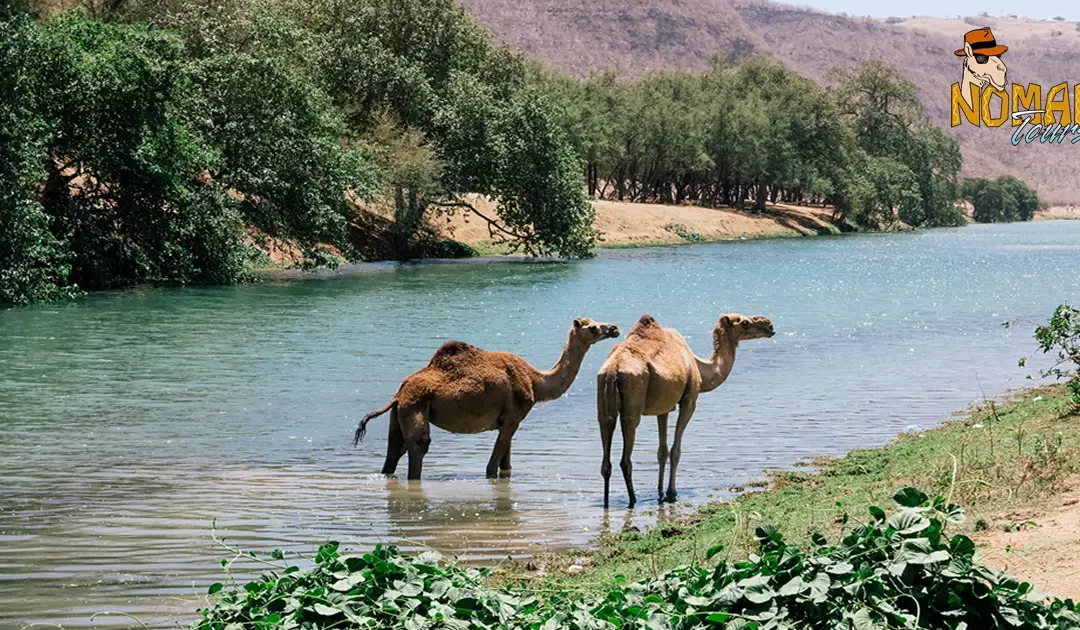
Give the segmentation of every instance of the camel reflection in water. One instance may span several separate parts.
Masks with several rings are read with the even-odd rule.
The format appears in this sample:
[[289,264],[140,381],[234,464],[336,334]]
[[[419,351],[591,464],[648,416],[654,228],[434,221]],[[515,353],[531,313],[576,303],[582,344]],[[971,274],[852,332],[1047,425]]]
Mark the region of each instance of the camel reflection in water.
[[406,482],[393,478],[386,478],[387,541],[407,549],[429,548],[470,561],[500,559],[510,555],[523,555],[544,551],[547,545],[541,541],[539,530],[531,535],[516,504],[512,485],[505,480],[426,482]]

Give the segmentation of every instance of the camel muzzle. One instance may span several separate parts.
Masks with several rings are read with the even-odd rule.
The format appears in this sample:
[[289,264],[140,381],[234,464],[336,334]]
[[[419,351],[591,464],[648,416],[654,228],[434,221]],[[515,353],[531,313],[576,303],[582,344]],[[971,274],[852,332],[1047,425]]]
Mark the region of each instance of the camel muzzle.
[[618,338],[621,334],[618,328],[613,327],[605,333],[605,338]]

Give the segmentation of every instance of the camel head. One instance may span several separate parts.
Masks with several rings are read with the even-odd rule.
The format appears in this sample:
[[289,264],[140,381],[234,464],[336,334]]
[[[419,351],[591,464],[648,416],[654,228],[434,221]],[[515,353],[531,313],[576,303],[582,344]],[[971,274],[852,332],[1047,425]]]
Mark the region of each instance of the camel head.
[[964,54],[965,52],[964,68],[966,72],[971,74],[973,82],[979,84],[981,88],[985,88],[989,85],[1001,90],[1006,88],[1006,68],[999,55],[984,55],[972,50],[971,44],[965,43]]
[[587,318],[578,318],[574,320],[571,332],[572,337],[587,346],[589,346],[603,340],[611,338],[616,338],[621,334],[618,328],[615,324],[599,323]]
[[730,313],[720,316],[714,331],[714,337],[726,334],[728,338],[736,343],[747,340],[773,337],[775,333],[773,323],[765,316],[743,316],[738,314]]

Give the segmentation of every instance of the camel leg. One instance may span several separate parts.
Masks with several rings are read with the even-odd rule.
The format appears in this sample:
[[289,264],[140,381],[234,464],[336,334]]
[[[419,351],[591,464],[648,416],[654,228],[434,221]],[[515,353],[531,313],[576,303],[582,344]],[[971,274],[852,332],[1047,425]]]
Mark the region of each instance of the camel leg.
[[621,415],[621,425],[623,441],[623,451],[620,463],[629,498],[629,507],[633,507],[636,503],[636,496],[634,492],[632,480],[632,458],[637,426],[640,420],[640,413],[631,414],[624,408]]
[[675,480],[677,467],[681,456],[681,444],[684,432],[696,407],[696,394],[692,395],[687,394],[679,404],[679,412],[672,446],[670,452],[670,473],[669,482],[666,494],[666,501],[674,502],[677,495]]
[[658,482],[658,495],[662,502],[664,497],[664,479],[665,467],[669,453],[667,442],[667,435],[668,413],[657,415],[659,435],[659,445],[657,455],[659,467]]
[[405,452],[404,436],[395,412],[390,419],[389,427],[387,453],[386,459],[382,471],[382,475],[394,475],[399,461]]
[[603,453],[601,472],[604,482],[604,499],[603,503],[605,510],[609,507],[610,481],[612,471],[611,454],[613,436],[618,419],[619,399],[617,384],[618,376],[602,374],[597,376],[597,416],[600,430]]
[[508,465],[509,461],[509,453],[512,439],[516,429],[516,424],[507,423],[499,430],[499,434],[486,470],[486,476],[489,478],[497,478],[499,466],[505,457]]
[[414,409],[399,409],[400,423],[404,437],[404,445],[409,457],[408,480],[420,480],[423,464],[423,459],[429,449],[430,443],[430,427],[427,416],[426,410]]
[[606,510],[609,506],[610,482],[612,471],[611,452],[614,432],[616,424],[617,418],[613,416],[610,418],[600,418],[600,425],[603,454],[601,473],[604,480],[604,507]]
[[511,476],[511,453],[512,445],[508,445],[499,465],[500,470],[499,472],[500,476]]

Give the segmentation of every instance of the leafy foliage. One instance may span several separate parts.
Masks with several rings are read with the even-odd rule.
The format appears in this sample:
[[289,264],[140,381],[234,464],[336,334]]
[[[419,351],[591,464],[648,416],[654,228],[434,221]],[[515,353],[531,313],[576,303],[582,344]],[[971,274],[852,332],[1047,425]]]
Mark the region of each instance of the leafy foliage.
[[70,268],[61,244],[49,229],[50,220],[36,195],[36,187],[44,175],[44,157],[50,129],[41,113],[45,103],[51,95],[48,89],[48,74],[55,71],[57,64],[40,31],[25,15],[16,15],[0,22],[0,112],[0,301],[19,304],[65,297],[74,294],[76,287],[64,286]]
[[[351,134],[371,145],[382,145],[381,155],[390,179],[383,196],[391,200],[397,221],[396,234],[403,257],[430,246],[432,240],[425,218],[430,211],[470,210],[492,223],[500,242],[530,254],[587,257],[595,240],[591,209],[585,197],[578,162],[546,99],[527,85],[526,66],[518,53],[491,44],[489,33],[453,0],[407,0],[347,2],[340,0],[320,0],[313,4],[284,2],[281,14],[300,31],[300,40],[310,43],[312,74],[347,117]],[[485,217],[463,198],[470,193],[490,196],[496,201],[498,217]],[[398,130],[387,134],[387,120]]]
[[[430,209],[470,208],[463,196],[476,192],[496,199],[498,216],[487,217],[511,247],[535,254],[589,256],[595,235],[577,160],[545,97],[527,86],[526,67],[519,54],[491,44],[489,34],[452,0],[341,1],[243,0],[209,3],[192,0],[114,0],[84,3],[82,9],[35,23],[26,12],[33,1],[0,12],[2,78],[0,82],[0,208],[0,302],[24,303],[67,296],[79,288],[108,288],[137,282],[226,283],[243,279],[250,254],[248,231],[286,240],[310,253],[322,242],[354,257],[348,228],[360,202],[387,201],[395,210],[400,258],[438,251],[462,255],[470,250],[443,244],[429,227]],[[379,127],[392,120],[393,134]],[[330,259],[317,255],[304,265]],[[153,19],[153,24],[125,20]]]
[[1002,176],[995,180],[976,178],[964,179],[962,194],[973,206],[973,217],[976,222],[987,223],[1030,221],[1041,204],[1035,191],[1031,190],[1024,182],[1012,176]]
[[[192,626],[192,630],[214,630],[227,627],[288,628],[510,628],[577,629],[609,627],[771,629],[820,628],[926,628],[959,630],[969,628],[1065,629],[1080,625],[1080,607],[1071,601],[1041,599],[1029,585],[977,564],[975,544],[964,535],[946,536],[948,526],[962,522],[964,511],[941,496],[931,501],[919,490],[905,488],[894,496],[900,508],[889,516],[879,507],[870,507],[870,521],[849,531],[838,544],[830,544],[818,533],[806,551],[786,543],[782,534],[770,526],[756,529],[758,552],[743,562],[720,561],[715,567],[681,567],[650,580],[629,583],[618,578],[603,595],[552,591],[541,597],[522,589],[489,587],[485,571],[446,565],[431,551],[411,560],[391,547],[377,546],[373,552],[356,557],[342,557],[335,542],[319,548],[313,569],[305,570],[286,564],[245,585],[211,585],[209,595],[219,595],[215,605],[202,611],[203,619]],[[708,552],[711,559],[723,546],[717,544]]]
[[719,62],[704,73],[666,72],[649,74],[635,81],[620,81],[611,73],[581,81],[559,76],[541,76],[541,81],[560,105],[562,123],[582,159],[590,194],[623,200],[741,207],[752,198],[755,210],[764,211],[768,202],[833,204],[840,216],[865,227],[877,228],[899,220],[918,226],[960,225],[965,221],[956,204],[961,158],[957,143],[932,126],[918,101],[916,87],[887,65],[871,63],[834,72],[826,89],[773,61],[752,57],[733,67]]
[[183,51],[174,38],[139,27],[103,24],[70,13],[50,23],[45,36],[64,61],[43,114],[54,126],[45,160],[48,173],[42,197],[46,211],[51,215],[53,233],[71,253],[72,269],[68,280],[85,288],[107,288],[131,282],[157,280],[176,282],[231,282],[243,273],[242,227],[231,200],[219,188],[198,182],[214,155],[211,147],[185,120],[185,110],[197,96],[184,66]]
[[[1044,353],[1055,353],[1056,361],[1049,367],[1039,371],[1042,378],[1051,377],[1058,379],[1068,379],[1068,385],[1075,408],[1080,409],[1080,311],[1065,302],[1057,307],[1048,322],[1036,328],[1034,334],[1040,350]],[[1025,366],[1027,359],[1020,359],[1020,365]]]
[[0,301],[20,303],[66,296],[76,288],[97,289],[144,281],[187,283],[231,283],[245,277],[250,248],[244,243],[246,225],[308,245],[320,240],[344,246],[348,211],[345,190],[361,195],[371,192],[374,173],[362,155],[337,145],[343,128],[325,97],[271,59],[254,59],[236,54],[194,60],[176,35],[141,25],[109,24],[70,12],[42,25],[17,17],[0,24],[21,36],[4,39],[4,61],[20,89],[3,90],[4,103],[18,106],[4,124],[4,149],[13,151],[0,176],[3,203],[13,206],[0,220],[18,227],[0,230],[0,274],[5,277]]

